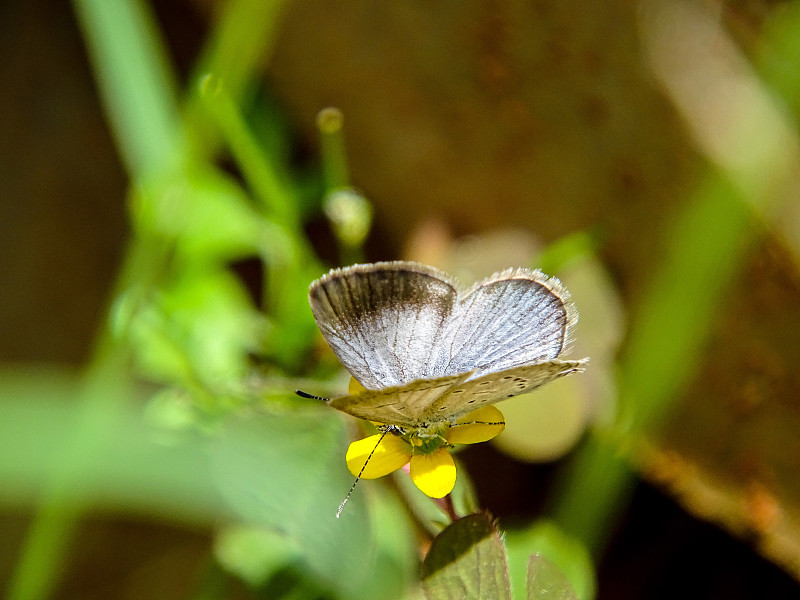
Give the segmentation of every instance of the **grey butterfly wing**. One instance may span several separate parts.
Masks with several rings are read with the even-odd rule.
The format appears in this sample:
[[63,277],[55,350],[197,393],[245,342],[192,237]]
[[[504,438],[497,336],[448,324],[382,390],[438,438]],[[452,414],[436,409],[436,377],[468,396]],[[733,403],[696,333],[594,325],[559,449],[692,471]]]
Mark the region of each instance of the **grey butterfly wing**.
[[453,421],[483,406],[496,403],[511,397],[527,393],[555,379],[583,369],[588,359],[566,361],[556,359],[535,364],[517,367],[487,374],[477,378],[471,378],[453,386],[433,404],[421,417],[424,422]]
[[458,301],[443,333],[437,340],[434,363],[437,373],[450,374],[474,370],[473,379],[484,374],[557,358],[565,348],[570,330],[577,320],[577,314],[566,291],[557,279],[548,277],[538,271],[518,269],[498,273],[477,285]]
[[328,401],[329,406],[356,417],[377,422],[411,428],[418,426],[423,422],[422,417],[429,412],[431,407],[452,388],[462,383],[469,377],[470,372],[446,377],[417,380],[410,383],[378,390],[365,390],[357,394],[334,398]]
[[325,339],[344,366],[366,388],[375,389],[399,385],[419,379],[441,375],[430,368],[433,359],[432,350],[457,300],[455,284],[443,273],[420,264],[400,261],[356,266],[333,271],[310,285],[309,298],[314,317]]

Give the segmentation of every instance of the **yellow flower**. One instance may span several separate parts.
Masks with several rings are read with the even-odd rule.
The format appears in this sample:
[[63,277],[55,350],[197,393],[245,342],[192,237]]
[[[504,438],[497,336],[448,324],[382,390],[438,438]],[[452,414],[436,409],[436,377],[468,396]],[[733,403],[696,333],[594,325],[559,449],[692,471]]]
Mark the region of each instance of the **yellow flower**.
[[417,487],[427,495],[434,498],[441,498],[452,492],[456,479],[455,462],[448,451],[455,444],[468,444],[486,441],[498,435],[504,428],[504,416],[494,405],[477,409],[454,423],[443,423],[411,430],[407,430],[388,424],[377,424],[382,432],[352,443],[349,447],[346,456],[347,467],[355,477],[370,479],[382,477],[410,463],[410,475]]

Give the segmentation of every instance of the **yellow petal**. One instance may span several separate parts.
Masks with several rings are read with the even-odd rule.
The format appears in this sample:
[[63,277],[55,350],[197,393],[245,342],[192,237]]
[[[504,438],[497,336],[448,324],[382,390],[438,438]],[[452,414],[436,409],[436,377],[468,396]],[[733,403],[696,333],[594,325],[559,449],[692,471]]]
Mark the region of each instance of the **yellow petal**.
[[419,489],[431,498],[442,498],[451,492],[455,484],[456,478],[456,469],[453,459],[445,448],[441,448],[429,454],[416,454],[411,457],[410,468],[410,474],[413,481]]
[[473,411],[454,424],[448,432],[447,437],[448,442],[452,444],[468,444],[488,441],[503,431],[505,424],[503,415],[495,406],[489,405]]
[[391,434],[377,434],[361,440],[351,443],[346,454],[346,461],[349,471],[354,475],[366,479],[378,478],[388,474],[406,465],[411,457],[411,446],[401,438]]
[[349,385],[349,391],[348,389],[350,395],[356,395],[362,392],[366,389],[360,382],[353,377],[352,376]]

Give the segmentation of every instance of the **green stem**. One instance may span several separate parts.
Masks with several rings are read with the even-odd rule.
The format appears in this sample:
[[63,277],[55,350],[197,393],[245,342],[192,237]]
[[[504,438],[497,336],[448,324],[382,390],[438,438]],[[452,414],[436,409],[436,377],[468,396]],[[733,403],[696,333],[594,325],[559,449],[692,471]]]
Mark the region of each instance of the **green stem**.
[[259,70],[266,66],[272,53],[276,31],[286,4],[286,0],[230,0],[222,4],[220,18],[204,50],[197,66],[185,112],[188,132],[191,138],[192,154],[196,160],[206,160],[213,156],[218,146],[220,132],[216,126],[207,121],[205,102],[200,82],[210,74],[223,77],[227,92],[235,104],[240,104],[250,84],[256,80]]
[[317,125],[320,136],[321,156],[325,193],[328,194],[335,190],[351,186],[347,164],[347,158],[343,133],[344,117],[341,111],[336,108],[329,107],[320,111],[317,117]]
[[144,177],[178,165],[185,144],[177,106],[176,79],[155,26],[153,17],[144,3],[139,0],[73,0],[73,7],[81,27],[107,116],[128,173],[135,177]]
[[241,112],[236,104],[227,87],[227,83],[214,75],[208,75],[202,80],[200,96],[203,100],[208,116],[212,117],[214,126],[223,136],[231,153],[239,166],[248,184],[264,208],[266,217],[275,221],[281,226],[292,229],[289,233],[292,237],[303,237],[299,230],[299,220],[296,208],[297,203],[292,190],[284,181],[280,172],[266,157],[250,131]]

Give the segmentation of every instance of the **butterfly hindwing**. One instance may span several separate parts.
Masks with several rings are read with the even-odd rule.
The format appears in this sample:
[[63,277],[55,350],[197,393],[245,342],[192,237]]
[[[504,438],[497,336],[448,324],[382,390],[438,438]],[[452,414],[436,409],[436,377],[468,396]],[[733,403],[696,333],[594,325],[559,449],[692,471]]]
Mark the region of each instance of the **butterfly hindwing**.
[[329,401],[329,406],[356,417],[386,424],[412,428],[420,425],[423,421],[422,416],[429,412],[431,407],[452,388],[464,382],[471,373],[424,380],[417,380],[402,386],[395,386],[378,390],[364,390],[357,394],[335,398]]
[[583,369],[586,359],[570,361],[554,360],[514,368],[492,373],[454,385],[431,406],[421,417],[423,422],[447,421],[452,422],[478,408],[504,400],[511,397],[527,393],[555,379]]
[[499,273],[477,284],[459,299],[441,337],[437,338],[435,349],[437,370],[449,374],[476,369],[474,377],[519,366],[533,364],[557,358],[565,347],[569,331],[577,319],[577,314],[566,291],[557,279],[549,278],[540,272],[526,269],[516,269]]

